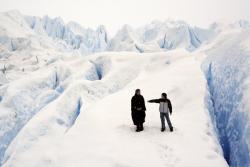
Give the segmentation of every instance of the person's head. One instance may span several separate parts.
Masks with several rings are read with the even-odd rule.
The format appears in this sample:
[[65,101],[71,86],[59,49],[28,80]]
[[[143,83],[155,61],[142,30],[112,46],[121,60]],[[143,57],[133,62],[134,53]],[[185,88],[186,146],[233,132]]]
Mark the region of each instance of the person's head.
[[140,95],[141,92],[140,89],[136,89],[135,91],[135,95]]
[[166,93],[162,93],[161,96],[163,99],[167,99],[167,94]]

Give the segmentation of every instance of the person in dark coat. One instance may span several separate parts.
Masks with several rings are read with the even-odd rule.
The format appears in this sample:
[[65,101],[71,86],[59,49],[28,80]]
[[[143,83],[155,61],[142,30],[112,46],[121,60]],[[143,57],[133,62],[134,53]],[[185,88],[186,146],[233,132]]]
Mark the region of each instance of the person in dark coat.
[[137,127],[136,130],[137,132],[142,131],[143,131],[143,124],[145,121],[145,116],[146,116],[145,112],[146,110],[144,98],[141,94],[140,89],[136,89],[135,94],[132,98],[131,101],[131,112],[132,118],[134,125],[138,126]]
[[147,101],[150,103],[158,103],[160,104],[159,108],[161,121],[162,126],[161,130],[162,132],[165,131],[165,118],[167,122],[170,130],[171,132],[173,131],[173,127],[171,122],[170,120],[169,113],[171,116],[172,112],[172,108],[171,101],[167,98],[167,94],[166,93],[162,93],[161,98],[159,99],[154,99]]

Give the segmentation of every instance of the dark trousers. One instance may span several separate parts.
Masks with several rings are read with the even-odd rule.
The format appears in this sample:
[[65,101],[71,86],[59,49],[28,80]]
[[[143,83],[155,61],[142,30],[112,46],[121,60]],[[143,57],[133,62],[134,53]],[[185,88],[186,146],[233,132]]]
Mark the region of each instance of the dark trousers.
[[162,128],[165,128],[165,118],[167,121],[168,125],[170,129],[173,129],[173,127],[169,117],[169,113],[164,113],[160,112],[160,116],[161,120]]

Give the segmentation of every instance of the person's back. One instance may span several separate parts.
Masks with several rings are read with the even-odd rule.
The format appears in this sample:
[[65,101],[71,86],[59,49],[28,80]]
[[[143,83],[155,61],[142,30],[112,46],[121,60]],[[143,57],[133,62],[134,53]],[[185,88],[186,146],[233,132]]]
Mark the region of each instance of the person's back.
[[146,117],[145,110],[146,112],[145,102],[143,97],[140,93],[140,91],[141,90],[137,89],[134,96],[132,97],[131,102],[131,114],[134,125],[138,126],[137,127],[136,131],[138,132],[143,130],[143,124],[145,121],[145,115]]
[[142,111],[144,108],[145,110],[144,105],[144,99],[142,95],[139,95],[135,94],[132,98],[131,102],[132,100],[132,106],[133,108],[131,109],[137,109],[135,110]]

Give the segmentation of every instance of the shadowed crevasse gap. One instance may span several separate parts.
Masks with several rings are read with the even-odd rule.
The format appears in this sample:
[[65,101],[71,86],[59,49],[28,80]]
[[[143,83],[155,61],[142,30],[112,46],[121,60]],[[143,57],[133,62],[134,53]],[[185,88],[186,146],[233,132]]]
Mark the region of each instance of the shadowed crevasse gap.
[[[22,128],[26,125],[26,123],[30,120],[40,111],[47,105],[52,102],[60,96],[63,91],[63,89],[60,85],[60,77],[58,76],[58,72],[53,72],[49,74],[48,73],[48,78],[44,78],[46,79],[41,81],[37,82],[33,85],[36,89],[40,89],[40,87],[46,86],[46,91],[50,91],[54,89],[56,91],[49,95],[48,96],[44,101],[40,103],[35,105],[35,106],[31,105],[27,108],[22,109],[18,108],[16,112],[15,116],[12,121],[14,121],[14,123],[12,127],[1,136],[0,141],[0,165],[1,167],[3,162],[2,162],[5,152],[9,145],[12,141],[18,134]],[[12,104],[16,104],[23,105],[21,106],[27,105],[25,100],[21,100],[24,98],[24,99],[30,96],[33,97],[29,94],[30,90],[29,88],[24,88],[23,92],[25,92],[25,94],[20,95],[19,96],[20,92],[17,92],[15,96],[11,98]],[[40,93],[35,97],[32,98],[37,99],[38,99]],[[2,101],[2,97],[0,95],[0,102]],[[50,78],[51,76],[51,80],[49,80]],[[21,104],[19,103],[17,102],[21,102]],[[40,92],[43,93],[45,92]]]
[[249,167],[249,151],[244,134],[244,131],[247,130],[247,118],[246,113],[242,111],[242,103],[241,103],[243,95],[242,85],[246,77],[245,73],[240,69],[238,69],[242,67],[224,64],[220,64],[209,62],[204,69],[207,82],[208,89],[210,94],[208,99],[206,99],[208,105],[209,112],[217,134],[220,143],[223,151],[224,156],[230,167]]

